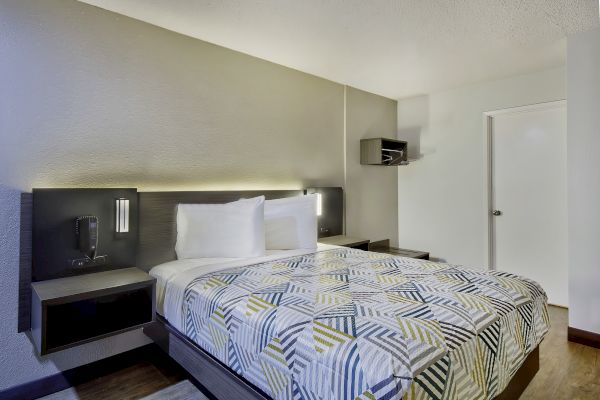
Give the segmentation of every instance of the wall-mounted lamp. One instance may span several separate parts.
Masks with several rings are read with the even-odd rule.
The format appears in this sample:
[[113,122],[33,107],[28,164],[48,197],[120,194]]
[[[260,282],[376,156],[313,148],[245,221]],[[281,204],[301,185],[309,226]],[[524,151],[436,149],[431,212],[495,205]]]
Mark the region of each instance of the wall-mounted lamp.
[[129,232],[129,200],[124,198],[116,199],[116,233],[125,233]]
[[304,194],[316,194],[317,200],[316,209],[316,213],[318,221],[318,238],[343,234],[343,214],[344,210],[343,201],[343,190],[339,187],[313,187],[304,189]]
[[321,217],[323,208],[322,199],[322,194],[320,193],[316,193],[316,215]]

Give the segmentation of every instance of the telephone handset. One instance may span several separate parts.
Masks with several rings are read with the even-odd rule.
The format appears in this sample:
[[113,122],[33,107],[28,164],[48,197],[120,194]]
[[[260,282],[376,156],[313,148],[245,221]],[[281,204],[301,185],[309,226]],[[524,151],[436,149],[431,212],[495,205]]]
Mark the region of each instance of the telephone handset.
[[92,261],[96,259],[98,243],[98,227],[99,221],[96,216],[81,216],[76,219],[76,234],[78,238],[78,247],[81,252],[84,253],[87,258]]

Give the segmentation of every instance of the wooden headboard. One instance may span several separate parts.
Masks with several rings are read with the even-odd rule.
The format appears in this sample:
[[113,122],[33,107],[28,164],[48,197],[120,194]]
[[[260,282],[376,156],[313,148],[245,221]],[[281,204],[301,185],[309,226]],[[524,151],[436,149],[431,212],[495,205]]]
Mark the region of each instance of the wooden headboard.
[[303,194],[303,190],[275,190],[271,191],[206,191],[184,192],[139,192],[139,239],[137,263],[140,268],[148,270],[157,265],[169,261],[176,260],[175,246],[177,237],[176,214],[177,205],[181,203],[190,204],[198,203],[217,204],[235,201],[241,198],[249,198],[264,195],[266,199],[273,199],[299,196]]

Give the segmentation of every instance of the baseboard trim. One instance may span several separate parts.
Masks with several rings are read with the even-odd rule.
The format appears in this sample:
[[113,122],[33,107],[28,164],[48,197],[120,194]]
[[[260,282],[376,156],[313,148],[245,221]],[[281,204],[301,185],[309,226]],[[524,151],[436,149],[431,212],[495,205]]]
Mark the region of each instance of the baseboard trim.
[[46,377],[0,391],[0,399],[7,400],[31,400],[57,392],[79,384],[87,382],[98,377],[104,376],[140,362],[144,360],[152,360],[159,356],[163,359],[162,352],[155,344],[151,343],[95,362],[71,369]]
[[600,334],[579,329],[570,327],[568,327],[568,340],[577,343],[596,348],[600,348]]

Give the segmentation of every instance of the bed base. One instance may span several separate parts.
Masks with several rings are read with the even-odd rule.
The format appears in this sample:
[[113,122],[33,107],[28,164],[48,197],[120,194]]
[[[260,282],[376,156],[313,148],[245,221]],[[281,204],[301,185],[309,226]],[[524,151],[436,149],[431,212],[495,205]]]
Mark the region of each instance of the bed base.
[[[149,337],[166,353],[187,371],[218,400],[246,399],[269,400],[270,397],[209,354],[172,326],[161,316],[157,315],[156,321],[143,329],[144,333]],[[531,352],[510,382],[508,386],[495,400],[517,400],[531,381],[539,369],[539,345]]]
[[156,322],[144,327],[143,332],[149,337],[166,353],[180,365],[218,400],[246,399],[251,400],[269,400],[270,397],[209,354],[167,322],[162,316],[157,315]]
[[537,346],[527,357],[515,374],[504,391],[493,400],[517,400],[525,390],[535,376],[539,369],[539,346]]

